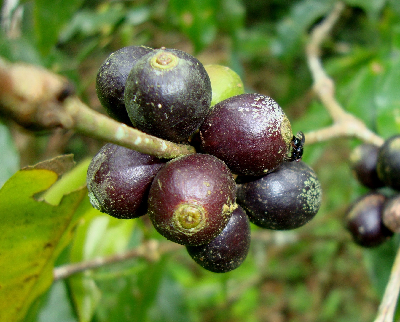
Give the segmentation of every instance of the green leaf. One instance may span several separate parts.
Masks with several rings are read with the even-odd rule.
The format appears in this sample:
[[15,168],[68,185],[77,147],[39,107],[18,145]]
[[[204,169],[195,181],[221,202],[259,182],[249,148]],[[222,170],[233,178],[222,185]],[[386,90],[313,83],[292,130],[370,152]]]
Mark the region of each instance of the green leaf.
[[208,0],[201,1],[193,0],[170,0],[168,9],[171,22],[179,27],[183,33],[185,33],[193,43],[195,48],[195,52],[199,52],[212,42],[215,38],[216,34],[216,12],[218,9],[218,1]]
[[278,37],[273,45],[273,50],[276,55],[283,56],[293,55],[297,51],[293,50],[298,47],[304,37],[305,37],[309,27],[319,18],[325,15],[332,7],[334,1],[330,0],[304,0],[297,3],[291,7],[289,15],[279,22],[277,26]]
[[109,278],[99,274],[96,279],[99,286],[104,293],[96,312],[96,321],[102,322],[106,322],[110,321],[110,316],[112,321],[118,321],[122,322],[127,321],[150,321],[149,316],[151,308],[157,303],[156,299],[158,294],[163,276],[166,276],[167,272],[165,268],[166,260],[166,256],[162,256],[160,260],[151,263],[142,259],[130,261],[126,263],[119,263],[120,267],[125,266],[124,274],[114,274],[108,274]]
[[390,0],[388,1],[395,12],[399,15],[400,15],[400,2],[397,0]]
[[217,12],[218,21],[221,28],[231,34],[234,38],[238,31],[243,29],[245,20],[245,10],[244,6],[240,0],[220,0],[220,6]]
[[135,313],[133,316],[137,317],[137,321],[146,321],[148,317],[149,311],[156,300],[158,292],[159,292],[160,284],[163,278],[167,273],[164,269],[166,258],[162,257],[158,262],[151,265],[149,265],[148,269],[143,271],[139,274],[138,282],[138,286],[140,293],[140,297],[137,298],[137,302],[135,304]]
[[185,296],[183,287],[175,280],[168,275],[163,277],[158,288],[158,293],[154,304],[149,311],[150,321],[155,322],[181,322],[192,321],[193,317],[191,316],[187,306],[185,302]]
[[392,57],[389,57],[383,64],[384,71],[377,81],[375,96],[375,103],[377,107],[377,112],[376,118],[378,134],[386,138],[396,133],[400,132],[400,93],[398,89],[398,82],[400,78],[400,55],[397,53],[393,53]]
[[0,123],[0,151],[3,151],[0,155],[0,165],[1,163],[0,172],[0,187],[5,183],[7,179],[19,169],[19,154],[14,144],[10,133],[7,126]]
[[126,14],[126,10],[120,3],[115,5],[107,6],[106,10],[96,11],[84,9],[76,13],[70,22],[63,30],[60,36],[61,41],[64,42],[70,41],[74,36],[78,35],[82,37],[89,37],[101,33],[108,34],[114,30],[114,26],[124,18]]
[[398,249],[400,240],[398,235],[395,235],[391,240],[387,242],[376,248],[368,249],[364,249],[364,256],[367,268],[371,277],[371,280],[377,292],[380,297],[382,296],[385,290],[396,254]]
[[25,62],[37,65],[42,65],[43,61],[39,53],[32,40],[28,38],[23,36],[15,39],[11,39],[7,38],[4,34],[0,32],[0,56],[1,56],[12,62]]
[[90,322],[99,302],[101,297],[101,290],[97,286],[92,276],[91,272],[84,272],[70,278],[68,282],[70,288],[77,313],[80,322]]
[[[86,189],[81,189],[65,196],[57,206],[51,205],[44,201],[36,200],[35,196],[47,189],[56,182],[58,175],[57,168],[59,164],[55,164],[55,170],[50,170],[48,166],[42,163],[38,168],[29,168],[18,171],[4,185],[0,191],[0,213],[2,217],[0,223],[0,286],[1,290],[0,297],[0,320],[12,322],[23,318],[32,302],[49,288],[52,282],[54,261],[67,242],[63,235],[70,227],[70,222],[81,201],[87,193]],[[61,168],[66,166],[61,161]]]
[[48,54],[52,48],[57,42],[61,30],[70,19],[75,11],[80,7],[84,0],[71,0],[67,1],[59,0],[36,0],[34,10],[34,19],[35,33],[38,47],[43,54]]
[[58,205],[64,195],[69,193],[86,185],[86,177],[88,166],[92,158],[87,158],[81,162],[70,171],[64,174],[62,178],[56,182],[43,194],[42,198],[52,205]]
[[61,280],[62,281],[56,281],[51,287],[47,295],[47,299],[45,304],[41,310],[37,318],[37,322],[76,322],[77,320],[74,314],[73,309],[70,303],[69,298],[68,291],[65,282]]
[[344,2],[349,5],[352,6],[361,8],[367,13],[368,17],[372,20],[376,20],[379,16],[381,12],[387,1],[388,0],[375,0],[371,1],[359,0],[345,0]]
[[[87,196],[85,199],[85,207],[80,221],[81,223],[77,228],[75,233],[70,255],[71,262],[79,262],[122,252],[126,250],[129,241],[136,221],[134,220],[120,220],[103,213],[92,207]],[[92,318],[101,298],[101,292],[94,279],[96,273],[91,271],[87,271],[73,276],[68,280],[71,293],[80,321],[91,321]]]
[[344,87],[346,91],[347,101],[343,101],[347,111],[362,119],[368,127],[373,128],[375,124],[376,109],[375,98],[377,75],[373,70],[373,63],[371,64],[365,65],[358,70],[352,77],[349,83]]

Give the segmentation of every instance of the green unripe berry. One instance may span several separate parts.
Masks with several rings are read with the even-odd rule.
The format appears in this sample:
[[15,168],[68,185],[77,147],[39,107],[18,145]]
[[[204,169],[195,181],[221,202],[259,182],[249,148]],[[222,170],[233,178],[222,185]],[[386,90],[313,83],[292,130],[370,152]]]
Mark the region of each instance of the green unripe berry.
[[211,80],[212,94],[211,106],[212,106],[230,97],[244,93],[244,86],[242,81],[239,75],[234,71],[228,67],[220,65],[214,64],[210,64],[204,66]]

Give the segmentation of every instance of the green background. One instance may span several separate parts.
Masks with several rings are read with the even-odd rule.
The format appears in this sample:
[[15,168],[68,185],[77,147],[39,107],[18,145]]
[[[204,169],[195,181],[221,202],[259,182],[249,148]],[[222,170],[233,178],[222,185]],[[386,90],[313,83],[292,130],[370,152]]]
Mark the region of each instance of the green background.
[[[163,321],[269,321],[373,321],[386,284],[398,243],[398,236],[376,249],[364,250],[354,244],[344,227],[344,215],[351,202],[368,191],[353,178],[348,161],[351,150],[361,142],[355,139],[341,138],[306,146],[303,160],[315,170],[323,186],[323,203],[316,218],[305,226],[291,232],[272,232],[252,227],[252,244],[248,258],[237,270],[224,274],[210,273],[195,265],[182,247],[161,254],[157,259],[136,258],[77,274],[67,279],[51,282],[52,267],[124,252],[153,239],[169,243],[154,231],[147,218],[127,221],[120,221],[98,212],[90,206],[84,189],[87,164],[104,143],[67,131],[37,134],[25,131],[4,120],[0,125],[0,185],[4,185],[0,192],[0,282],[3,287],[0,291],[0,310],[7,321],[19,320],[45,322],[96,321]],[[43,66],[72,80],[81,99],[95,110],[105,113],[95,94],[95,78],[99,67],[109,54],[122,47],[130,45],[177,48],[193,54],[204,64],[220,64],[228,66],[240,75],[248,92],[258,92],[272,97],[282,106],[292,123],[293,132],[315,130],[331,124],[330,116],[312,92],[312,81],[305,57],[305,47],[309,32],[332,8],[336,1],[324,0],[282,1],[278,0],[172,0],[166,1],[22,0],[10,12],[14,19],[21,17],[15,29],[4,23],[0,36],[0,56],[12,62],[21,61]],[[369,128],[384,138],[400,132],[400,2],[393,0],[345,0],[346,8],[323,47],[322,62],[336,84],[336,97],[346,110],[363,120]],[[73,153],[78,165],[53,185],[59,174],[42,168],[19,169],[56,156]],[[45,253],[32,258],[29,250],[39,247],[48,245]],[[20,284],[26,285],[21,291],[14,290]],[[6,300],[12,293],[15,301]],[[30,284],[23,282],[30,277]]]

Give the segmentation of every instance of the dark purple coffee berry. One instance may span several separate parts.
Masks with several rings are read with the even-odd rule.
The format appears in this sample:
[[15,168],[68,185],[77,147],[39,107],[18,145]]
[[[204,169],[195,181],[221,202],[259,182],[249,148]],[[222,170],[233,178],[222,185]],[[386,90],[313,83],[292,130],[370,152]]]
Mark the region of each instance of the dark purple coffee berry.
[[193,154],[172,159],[158,172],[151,186],[148,202],[148,213],[154,226],[159,233],[170,240],[183,245],[199,245],[207,243],[219,235],[226,225],[236,205],[235,198],[236,185],[233,177],[226,165],[220,160],[213,156],[205,154]]
[[251,222],[260,227],[269,229],[280,230],[285,230],[294,229],[302,226],[309,222],[317,213],[321,205],[322,193],[321,185],[315,173],[308,165],[301,161],[296,162],[285,162],[275,171],[255,180],[243,183],[238,185],[237,194],[237,201],[246,211]]
[[240,266],[247,256],[250,246],[251,237],[250,228],[250,223],[248,217],[242,208],[239,207],[234,210],[228,223],[220,235],[207,244],[196,246],[186,246],[188,252],[195,262],[204,268],[212,272],[221,273],[227,272],[235,269]]
[[358,145],[352,152],[350,156],[350,165],[353,172],[357,180],[366,187],[373,189],[379,188],[385,185],[379,178],[377,172],[377,164],[379,147],[375,145],[371,144],[363,143],[365,144]]
[[376,192],[371,192],[361,197],[348,209],[346,219],[346,227],[351,234],[354,242],[363,247],[375,247],[380,245],[391,237],[393,234],[383,223],[382,218],[383,208],[387,199],[383,194]]
[[386,140],[379,150],[377,166],[377,170],[379,178],[388,186],[396,190],[400,190],[400,135],[396,135]]
[[209,111],[212,93],[210,79],[203,65],[194,57],[180,50],[160,48],[142,57],[132,69],[127,79],[125,91],[125,102],[128,114],[133,126],[146,133],[175,142],[181,142],[186,140],[197,130]]
[[141,46],[128,46],[120,49],[111,54],[104,62],[99,69],[96,79],[96,89],[97,95],[102,105],[110,116],[115,119],[126,124],[132,125],[125,107],[124,98],[124,94],[125,84],[131,69],[136,63],[138,59],[153,50],[152,48]]
[[114,144],[108,143],[102,147],[92,160],[88,168],[87,175],[87,185],[89,193],[90,201],[93,207],[116,218],[125,219],[135,218],[144,215],[147,210],[147,198],[151,183],[156,174],[166,162],[155,157],[137,152]]
[[389,199],[385,204],[383,210],[382,219],[385,226],[390,230],[395,233],[399,233],[400,231],[400,195],[397,194]]
[[292,141],[293,136],[290,123],[282,108],[271,98],[260,94],[251,94],[237,95],[222,101],[214,106],[200,128],[201,147],[203,151],[216,156],[225,162],[234,174],[256,176],[263,175],[277,168],[285,159],[288,155]]

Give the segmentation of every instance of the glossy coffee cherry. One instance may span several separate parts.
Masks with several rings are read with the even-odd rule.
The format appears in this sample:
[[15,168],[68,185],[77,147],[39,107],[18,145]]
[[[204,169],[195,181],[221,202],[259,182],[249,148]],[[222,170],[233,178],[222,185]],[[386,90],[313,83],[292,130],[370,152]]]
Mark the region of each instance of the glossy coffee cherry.
[[203,65],[194,57],[180,50],[163,48],[153,51],[139,59],[128,76],[125,89],[125,102],[128,114],[133,126],[146,133],[175,142],[181,142],[186,140],[197,130],[209,111],[212,93],[210,79]]
[[187,251],[196,263],[208,270],[212,272],[221,273],[227,272],[235,269],[241,265],[247,256],[250,247],[251,235],[249,218],[240,206],[234,210],[228,223],[220,235],[207,244],[198,246],[186,246]]
[[357,146],[352,152],[350,156],[350,166],[357,180],[364,186],[372,189],[376,189],[384,186],[384,183],[379,179],[377,171],[377,166],[379,147],[375,145],[371,144],[364,143]]
[[130,71],[139,58],[152,51],[152,48],[141,46],[128,46],[120,49],[111,54],[104,62],[101,66],[97,74],[96,81],[96,89],[97,95],[102,105],[110,116],[120,122],[131,125],[131,123],[125,107],[124,98],[124,94],[125,84]]
[[144,215],[147,210],[147,198],[151,183],[156,174],[166,162],[155,157],[140,153],[114,144],[108,143],[102,147],[99,151],[93,158],[88,168],[87,175],[87,185],[89,193],[90,201],[93,207],[116,218],[125,219],[135,218]]
[[295,162],[284,162],[277,170],[262,177],[238,185],[237,194],[237,201],[246,211],[251,222],[262,228],[278,230],[285,230],[294,229],[302,226],[309,222],[317,213],[321,205],[322,193],[321,185],[315,173],[308,165],[301,161]]
[[274,170],[284,161],[288,154],[292,141],[293,136],[290,123],[286,115],[279,105],[272,98],[259,94],[252,93],[239,95],[227,99],[216,104],[200,128],[201,149],[205,152],[216,156],[225,162],[234,174],[256,176],[263,175]]
[[400,135],[396,135],[386,140],[379,150],[377,166],[377,170],[379,178],[383,181],[385,185],[390,187],[396,190],[400,190]]
[[383,194],[376,192],[371,192],[361,197],[348,209],[346,219],[346,227],[351,234],[354,242],[363,247],[375,247],[380,245],[391,237],[394,234],[384,225],[382,220],[383,208],[387,198]]
[[183,245],[201,245],[209,242],[222,232],[227,224],[232,213],[236,206],[235,199],[236,185],[233,177],[226,165],[220,160],[213,156],[205,154],[193,154],[172,159],[158,172],[151,186],[148,202],[148,213],[154,226],[159,233],[170,240]]

